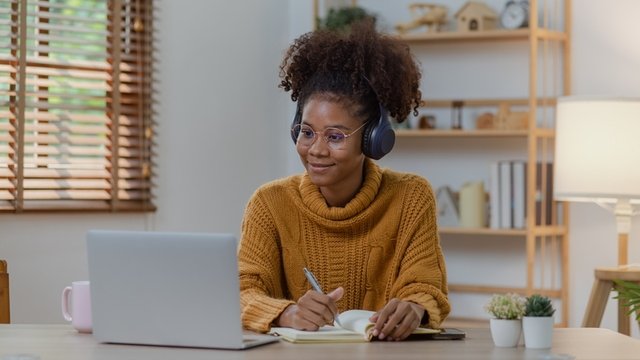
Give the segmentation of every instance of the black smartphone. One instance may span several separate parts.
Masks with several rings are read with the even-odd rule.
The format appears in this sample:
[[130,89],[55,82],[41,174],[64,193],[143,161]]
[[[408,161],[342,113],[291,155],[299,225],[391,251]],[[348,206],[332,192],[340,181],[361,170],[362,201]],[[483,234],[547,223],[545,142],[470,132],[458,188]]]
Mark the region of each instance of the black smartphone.
[[442,328],[440,333],[433,334],[429,334],[431,339],[436,340],[454,340],[463,339],[466,337],[466,333],[463,331],[459,329],[455,328]]

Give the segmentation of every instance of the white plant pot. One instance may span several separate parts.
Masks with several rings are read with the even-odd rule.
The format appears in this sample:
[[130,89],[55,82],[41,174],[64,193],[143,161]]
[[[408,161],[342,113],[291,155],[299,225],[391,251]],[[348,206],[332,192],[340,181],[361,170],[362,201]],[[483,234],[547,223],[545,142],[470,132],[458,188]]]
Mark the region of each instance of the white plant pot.
[[546,349],[551,348],[554,322],[553,317],[523,317],[523,330],[525,346],[526,348],[539,349]]
[[491,333],[495,346],[500,347],[514,347],[518,344],[521,334],[522,328],[522,324],[521,320],[490,319],[490,327]]

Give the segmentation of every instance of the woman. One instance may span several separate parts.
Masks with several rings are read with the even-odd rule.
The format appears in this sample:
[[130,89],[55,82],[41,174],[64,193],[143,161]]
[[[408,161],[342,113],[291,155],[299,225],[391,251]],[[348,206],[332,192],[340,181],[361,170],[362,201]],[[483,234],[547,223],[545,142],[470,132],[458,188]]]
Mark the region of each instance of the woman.
[[[373,335],[385,340],[403,340],[419,325],[437,328],[450,311],[447,295],[446,270],[437,232],[434,197],[429,183],[421,177],[380,168],[370,158],[378,159],[391,149],[393,139],[386,112],[402,122],[413,108],[415,114],[422,98],[419,88],[420,72],[406,45],[376,32],[371,21],[353,25],[349,33],[318,31],[302,35],[288,49],[281,66],[281,85],[299,105],[291,130],[295,146],[306,172],[275,181],[259,187],[248,203],[243,221],[239,258],[243,325],[249,329],[265,332],[272,326],[290,327],[303,330],[316,330],[323,325],[332,323],[336,313],[350,309],[365,309],[377,312],[370,320],[375,323]],[[324,289],[333,290],[326,294],[312,290],[303,271],[305,267],[313,272]]]

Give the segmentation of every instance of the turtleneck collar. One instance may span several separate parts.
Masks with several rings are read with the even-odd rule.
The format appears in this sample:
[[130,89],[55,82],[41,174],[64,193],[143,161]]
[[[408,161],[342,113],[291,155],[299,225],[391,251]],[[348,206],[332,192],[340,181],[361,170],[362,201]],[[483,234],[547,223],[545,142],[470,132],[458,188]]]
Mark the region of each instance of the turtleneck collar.
[[364,172],[365,170],[364,181],[360,189],[353,199],[348,202],[345,207],[329,207],[326,203],[325,199],[316,185],[312,183],[308,173],[305,172],[302,178],[299,189],[303,202],[308,209],[319,216],[331,220],[344,220],[352,217],[358,214],[367,208],[374,200],[378,192],[382,177],[382,172],[378,165],[374,163],[371,159],[367,158],[365,161]]

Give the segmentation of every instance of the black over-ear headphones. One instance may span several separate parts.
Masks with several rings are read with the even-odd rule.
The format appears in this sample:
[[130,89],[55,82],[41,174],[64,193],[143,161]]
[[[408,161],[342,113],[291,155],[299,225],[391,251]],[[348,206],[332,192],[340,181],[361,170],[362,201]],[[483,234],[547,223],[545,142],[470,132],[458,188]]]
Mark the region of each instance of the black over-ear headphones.
[[[379,118],[370,121],[363,127],[362,148],[363,154],[368,157],[373,159],[378,160],[390,152],[395,144],[395,133],[390,123],[387,110],[379,103],[379,110],[380,114]],[[302,117],[302,111],[299,101],[295,116],[291,126],[291,134],[294,144],[297,142],[298,132],[294,132],[293,129],[296,125],[301,123]]]

